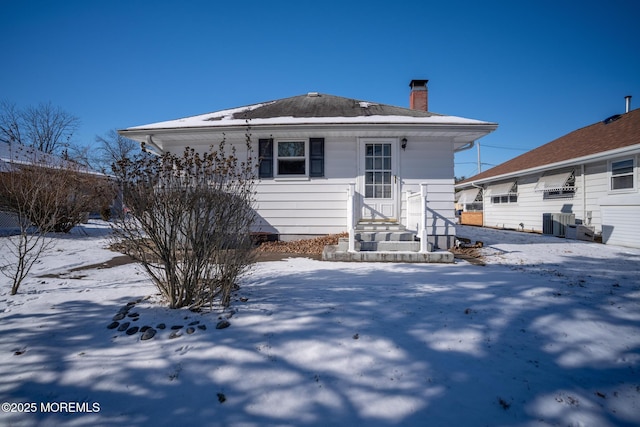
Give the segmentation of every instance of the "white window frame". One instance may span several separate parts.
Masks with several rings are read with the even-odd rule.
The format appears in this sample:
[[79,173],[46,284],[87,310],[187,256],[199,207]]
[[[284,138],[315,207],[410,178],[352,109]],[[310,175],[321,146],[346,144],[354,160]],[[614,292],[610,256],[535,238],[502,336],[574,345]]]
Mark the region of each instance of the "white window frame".
[[[609,161],[608,166],[608,184],[609,192],[616,193],[621,193],[633,191],[637,190],[637,182],[636,169],[637,163],[636,158],[634,155],[633,157],[621,158]],[[614,189],[613,182],[614,178],[625,177],[630,175],[632,178],[632,186],[630,187],[620,188]],[[627,161],[632,161],[632,168],[631,172],[621,173],[614,175],[614,163],[620,163],[624,162]]]
[[[310,154],[309,139],[298,138],[296,139],[288,139],[274,140],[274,177],[282,179],[292,179],[309,178],[309,164]],[[304,142],[304,156],[294,157],[280,157],[278,154],[278,147],[280,143],[285,143],[288,142]],[[279,168],[281,159],[300,160],[304,159],[305,165],[305,174],[281,174]]]
[[491,196],[491,204],[495,205],[500,204],[504,205],[505,204],[517,204],[518,202],[518,194],[504,194],[506,195],[501,195]]

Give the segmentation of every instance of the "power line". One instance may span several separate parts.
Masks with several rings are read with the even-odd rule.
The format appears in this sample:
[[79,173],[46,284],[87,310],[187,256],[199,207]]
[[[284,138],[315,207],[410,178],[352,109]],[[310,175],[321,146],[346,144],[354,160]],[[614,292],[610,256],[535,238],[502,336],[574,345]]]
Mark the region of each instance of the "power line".
[[498,149],[502,149],[519,151],[526,152],[526,151],[530,151],[530,149],[517,148],[513,147],[503,147],[499,146],[489,145],[483,143],[482,146],[483,147],[493,148]]

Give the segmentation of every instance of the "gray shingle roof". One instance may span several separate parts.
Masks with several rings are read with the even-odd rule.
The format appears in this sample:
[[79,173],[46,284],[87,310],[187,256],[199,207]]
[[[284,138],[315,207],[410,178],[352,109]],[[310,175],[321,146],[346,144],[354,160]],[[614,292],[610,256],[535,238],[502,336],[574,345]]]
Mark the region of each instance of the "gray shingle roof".
[[382,104],[323,94],[311,93],[267,102],[256,108],[237,112],[233,114],[233,119],[263,119],[281,117],[313,118],[332,117],[390,116],[423,117],[441,116],[439,114]]

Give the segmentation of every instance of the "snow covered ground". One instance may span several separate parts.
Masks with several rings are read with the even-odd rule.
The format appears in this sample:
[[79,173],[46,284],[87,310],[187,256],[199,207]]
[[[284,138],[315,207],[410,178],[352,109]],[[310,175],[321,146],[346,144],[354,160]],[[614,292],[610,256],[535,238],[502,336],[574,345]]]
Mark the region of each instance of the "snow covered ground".
[[[10,282],[0,275],[0,403],[8,402],[0,413],[0,426],[174,426],[178,425],[235,426],[640,426],[640,250],[513,232],[460,227],[457,234],[485,242],[486,267],[461,261],[454,265],[332,263],[300,258],[258,263],[241,287],[230,310],[202,314],[167,309],[156,303],[156,290],[133,263],[103,269],[99,265],[118,255],[106,249],[108,228],[96,221],[57,240],[56,248],[37,265],[16,296],[9,296]],[[130,302],[127,321],[136,326],[167,324],[153,339],[142,341],[140,335],[107,328],[114,316]],[[220,317],[230,317],[228,329],[215,329]],[[170,338],[173,326],[183,325],[176,338]]]

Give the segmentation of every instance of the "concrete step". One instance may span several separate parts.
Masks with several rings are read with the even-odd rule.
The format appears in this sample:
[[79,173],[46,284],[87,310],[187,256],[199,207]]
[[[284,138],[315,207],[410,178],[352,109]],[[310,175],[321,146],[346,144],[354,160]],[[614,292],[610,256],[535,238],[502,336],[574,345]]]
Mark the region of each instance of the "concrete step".
[[[338,241],[338,245],[336,245],[337,249],[336,250],[345,252],[348,251],[348,247],[349,241],[348,237],[344,238],[340,237]],[[355,249],[356,251],[360,251],[361,246],[360,242],[356,240],[354,243],[355,243]]]
[[358,231],[403,231],[407,228],[405,226],[399,223],[395,222],[381,222],[375,221],[371,222],[365,221],[360,221],[355,228]]
[[327,245],[324,250],[322,255],[322,259],[328,261],[363,262],[395,262],[418,263],[454,263],[454,256],[451,252],[445,251],[428,252],[424,253],[416,252],[394,251],[370,251],[350,252],[338,250],[338,245]]
[[355,234],[355,239],[364,242],[398,241],[411,241],[415,240],[415,234],[411,232],[401,231],[357,231]]
[[418,252],[420,249],[420,242],[412,241],[361,241],[360,244],[360,251],[372,251],[395,252],[399,251],[412,252]]

